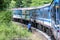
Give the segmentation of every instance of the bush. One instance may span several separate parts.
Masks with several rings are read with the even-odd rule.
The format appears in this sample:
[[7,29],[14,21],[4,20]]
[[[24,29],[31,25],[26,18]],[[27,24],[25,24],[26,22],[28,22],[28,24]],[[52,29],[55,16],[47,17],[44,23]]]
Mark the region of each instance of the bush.
[[12,15],[11,11],[2,11],[0,15],[0,23],[7,23],[8,24],[11,20]]
[[23,26],[19,26],[14,23],[11,23],[10,26],[8,26],[5,24],[0,25],[0,40],[11,40],[13,38],[24,38],[29,37],[31,33],[27,31],[28,30],[21,27]]
[[24,37],[28,37],[30,34],[31,33],[27,32],[27,30],[23,28],[21,28],[23,27],[12,22],[11,23],[11,18],[12,14],[11,16],[11,11],[2,11],[0,15],[0,40],[10,40],[15,37],[23,38]]

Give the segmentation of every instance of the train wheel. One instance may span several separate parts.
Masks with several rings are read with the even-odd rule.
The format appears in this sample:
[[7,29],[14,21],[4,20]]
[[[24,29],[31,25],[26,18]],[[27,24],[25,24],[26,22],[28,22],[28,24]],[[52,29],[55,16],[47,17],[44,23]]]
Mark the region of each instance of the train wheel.
[[53,35],[52,34],[52,32],[50,28],[49,30],[49,36]]
[[49,36],[49,30],[50,29],[46,28],[46,32]]
[[45,25],[43,30],[46,34],[46,28]]
[[37,28],[40,30],[42,30],[42,26],[39,24],[38,23]]
[[52,34],[52,33],[51,29],[47,28],[46,27],[46,32],[50,37]]

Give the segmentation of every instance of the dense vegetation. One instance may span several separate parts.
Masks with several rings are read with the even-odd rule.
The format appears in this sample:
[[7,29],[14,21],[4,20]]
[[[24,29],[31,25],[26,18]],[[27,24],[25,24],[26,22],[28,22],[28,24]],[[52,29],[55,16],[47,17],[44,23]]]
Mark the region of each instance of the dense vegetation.
[[24,28],[20,25],[16,25],[18,24],[11,21],[11,11],[1,11],[0,16],[0,40],[10,40],[14,38],[19,38],[28,37],[30,34],[30,32],[26,31],[28,30]]
[[39,6],[45,4],[51,3],[52,0],[0,0],[0,10],[7,8],[11,8],[18,7],[28,7]]

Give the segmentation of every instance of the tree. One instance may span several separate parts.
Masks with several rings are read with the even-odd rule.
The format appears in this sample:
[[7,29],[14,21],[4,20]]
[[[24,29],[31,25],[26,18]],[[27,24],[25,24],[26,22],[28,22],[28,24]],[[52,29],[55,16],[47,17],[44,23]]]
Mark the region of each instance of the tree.
[[25,7],[30,7],[31,3],[32,3],[31,0],[23,0],[22,3],[24,4],[21,4]]
[[16,7],[29,7],[31,3],[31,0],[13,0],[16,1]]
[[22,4],[22,0],[13,0],[16,1],[16,7],[23,7],[21,6]]
[[0,0],[0,10],[8,8],[18,7],[16,8],[21,7],[31,7],[29,6],[33,7],[31,6],[37,6],[49,3],[53,0]]
[[0,0],[0,10],[2,10],[9,7],[9,5],[11,1],[12,0]]
[[35,1],[37,0],[32,0],[31,6],[37,6],[45,4],[51,3],[52,0],[39,0]]
[[3,2],[5,1],[1,0],[0,1],[0,10],[4,9],[3,8]]
[[17,3],[13,0],[11,0],[11,3],[9,4],[9,8],[13,8],[17,5],[14,5]]

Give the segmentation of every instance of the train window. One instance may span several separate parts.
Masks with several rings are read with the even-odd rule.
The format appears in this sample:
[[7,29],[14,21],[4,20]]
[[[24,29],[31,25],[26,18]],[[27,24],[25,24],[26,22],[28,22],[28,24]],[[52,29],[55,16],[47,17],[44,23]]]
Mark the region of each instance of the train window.
[[37,9],[37,13],[38,17],[43,18],[49,19],[49,15],[50,15],[48,11],[48,8],[42,8],[38,10]]
[[41,16],[40,15],[40,9],[36,9],[37,17]]
[[60,20],[60,8],[57,8],[56,19],[56,23],[59,24]]
[[31,17],[32,16],[32,12],[34,11],[30,10],[29,11],[29,16]]
[[59,24],[60,20],[60,8],[55,6],[53,7],[51,13],[52,11],[51,17],[52,15],[52,20],[56,23],[54,24]]
[[33,9],[32,12],[32,18],[35,19],[36,19],[36,13],[37,15],[36,10],[37,9]]
[[26,16],[26,20],[29,20],[30,18],[30,16]]
[[16,15],[22,15],[22,10],[13,10],[13,14]]
[[17,15],[17,10],[13,10],[13,15]]
[[46,17],[48,19],[49,18],[49,14],[48,10],[44,10],[44,14],[43,14],[45,19]]
[[26,15],[29,15],[29,10],[27,10],[25,11]]
[[59,21],[60,19],[60,8],[57,8],[58,14],[57,14]]
[[40,11],[40,13],[39,17],[43,18],[43,8],[41,8]]
[[29,20],[30,18],[30,14],[29,16],[30,12],[31,11],[27,10],[25,11],[26,15],[25,13],[25,19]]
[[25,15],[22,15],[22,19],[25,19]]
[[54,24],[59,24],[60,16],[59,18],[60,14],[60,8],[56,8],[55,5],[52,9],[52,20],[56,23]]
[[48,6],[44,8],[43,11],[43,18],[49,19],[50,18],[49,14],[50,16],[48,9],[49,11],[49,7]]
[[55,6],[54,6],[51,11],[51,16],[52,20],[56,22],[56,10]]
[[40,9],[40,13],[39,17],[43,18],[43,9]]

